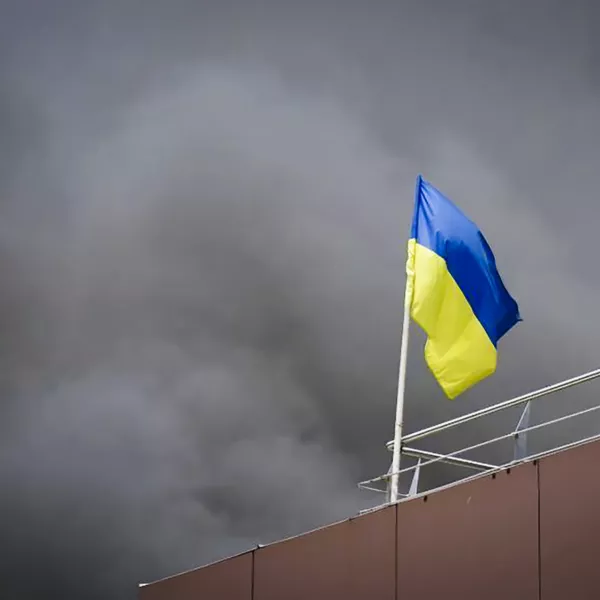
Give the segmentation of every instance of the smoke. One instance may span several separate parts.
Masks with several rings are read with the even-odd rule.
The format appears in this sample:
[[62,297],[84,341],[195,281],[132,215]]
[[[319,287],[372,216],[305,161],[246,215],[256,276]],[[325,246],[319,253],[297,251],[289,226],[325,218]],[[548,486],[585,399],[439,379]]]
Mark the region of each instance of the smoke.
[[[445,402],[422,361],[422,335],[413,328],[409,366],[407,424],[414,429],[594,367],[596,285],[594,249],[597,86],[585,12],[552,5],[544,19],[509,2],[500,9],[467,2],[435,7],[433,3],[380,3],[379,10],[306,3],[208,8],[181,0],[168,3],[4,2],[0,23],[0,125],[0,267],[1,477],[3,481],[0,586],[4,598],[132,598],[137,584],[351,514],[375,501],[356,490],[355,482],[387,469],[384,443],[392,433],[406,241],[415,175],[420,172],[455,199],[484,229],[525,320],[501,342],[499,373],[454,403]],[[515,414],[431,442],[431,448],[463,445],[517,422]],[[596,429],[596,421],[531,440],[540,448]],[[563,396],[533,409],[534,422],[565,408]],[[570,395],[569,407],[594,401],[592,388]],[[504,448],[486,456],[501,459]]]

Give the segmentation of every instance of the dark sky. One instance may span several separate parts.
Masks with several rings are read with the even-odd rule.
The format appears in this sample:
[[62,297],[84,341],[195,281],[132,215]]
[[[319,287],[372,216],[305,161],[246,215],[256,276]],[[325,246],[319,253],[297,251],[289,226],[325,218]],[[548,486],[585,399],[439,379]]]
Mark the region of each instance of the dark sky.
[[[374,501],[356,489],[356,481],[385,472],[389,458],[383,444],[392,436],[405,261],[415,175],[420,172],[457,202],[480,225],[493,248],[506,285],[519,302],[524,321],[501,341],[499,373],[452,403],[445,400],[422,361],[423,336],[413,329],[407,391],[408,431],[598,367],[598,166],[600,162],[600,55],[596,38],[599,10],[591,1],[523,0],[358,1],[0,0],[0,582],[2,599],[133,599],[138,584],[283,536],[354,514]],[[454,448],[514,424],[517,413],[427,443],[429,448]],[[598,390],[593,385],[533,406],[533,420],[593,402]],[[597,420],[548,431],[534,441],[538,448],[599,431]],[[503,449],[487,456],[508,460]]]

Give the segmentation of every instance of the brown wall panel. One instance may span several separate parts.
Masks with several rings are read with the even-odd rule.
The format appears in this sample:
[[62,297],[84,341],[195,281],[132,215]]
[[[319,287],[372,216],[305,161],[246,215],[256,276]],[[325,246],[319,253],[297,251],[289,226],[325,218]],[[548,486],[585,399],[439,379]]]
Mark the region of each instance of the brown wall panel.
[[255,558],[254,585],[254,600],[314,600],[327,599],[362,600],[369,598],[380,600],[395,600],[395,506],[385,509],[257,550]]
[[252,575],[253,553],[249,552],[202,568],[191,571],[141,587],[138,596],[140,600],[252,600]]
[[398,505],[398,600],[418,598],[424,600],[444,598],[459,598],[463,600],[538,600],[538,515],[537,466],[526,464],[510,471],[498,473],[496,477],[489,476],[430,495],[425,502],[422,497]]
[[583,446],[545,458],[540,463],[540,533],[542,600],[574,599],[581,600],[600,598],[600,479],[598,475],[600,462],[600,442]]
[[350,536],[349,561],[350,576],[348,581],[350,590],[346,596],[334,596],[332,600],[342,599],[357,600],[373,599],[390,600],[395,600],[396,558],[396,506],[354,519],[349,522]]

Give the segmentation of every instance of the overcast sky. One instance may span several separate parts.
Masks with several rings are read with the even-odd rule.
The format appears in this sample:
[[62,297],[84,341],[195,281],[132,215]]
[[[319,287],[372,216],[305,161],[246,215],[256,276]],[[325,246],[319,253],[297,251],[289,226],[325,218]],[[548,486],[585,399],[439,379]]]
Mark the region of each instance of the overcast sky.
[[[422,360],[423,337],[415,328],[410,347],[406,423],[408,431],[598,367],[600,285],[597,260],[600,68],[596,27],[599,13],[590,0],[414,0],[364,1],[0,0],[0,512],[0,596],[9,599],[133,599],[138,581],[149,581],[285,535],[355,514],[375,500],[356,489],[356,481],[383,473],[390,463],[383,444],[392,436],[407,239],[417,173],[445,192],[480,225],[493,249],[504,281],[519,304],[524,321],[502,338],[498,373],[452,403],[445,400]],[[428,443],[430,448],[451,449],[515,423],[518,413]],[[532,420],[594,401],[597,385],[534,406]],[[600,423],[590,419],[537,439],[541,446],[596,432]]]

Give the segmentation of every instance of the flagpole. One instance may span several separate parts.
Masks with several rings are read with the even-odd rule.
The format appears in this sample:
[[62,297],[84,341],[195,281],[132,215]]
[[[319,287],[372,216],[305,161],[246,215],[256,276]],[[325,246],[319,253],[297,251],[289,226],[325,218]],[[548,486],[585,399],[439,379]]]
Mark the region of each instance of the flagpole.
[[[409,243],[406,264],[406,277],[403,320],[398,377],[396,411],[394,433],[394,441],[389,502],[397,502],[399,497],[399,475],[402,443],[404,403],[405,398],[406,374],[410,321],[413,296],[415,249],[413,245],[415,241],[411,239]],[[420,173],[416,178],[414,211],[413,218],[413,228],[415,224],[418,212],[422,180]],[[414,232],[410,232],[412,237]]]
[[391,484],[390,489],[390,502],[397,502],[399,497],[399,477],[403,424],[404,402],[406,382],[406,372],[408,348],[410,321],[410,312],[412,296],[412,286],[409,280],[410,274],[407,274],[401,344],[398,379],[396,412],[395,421]]

